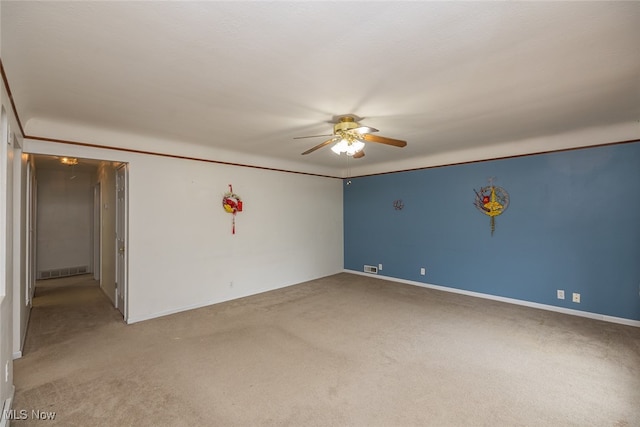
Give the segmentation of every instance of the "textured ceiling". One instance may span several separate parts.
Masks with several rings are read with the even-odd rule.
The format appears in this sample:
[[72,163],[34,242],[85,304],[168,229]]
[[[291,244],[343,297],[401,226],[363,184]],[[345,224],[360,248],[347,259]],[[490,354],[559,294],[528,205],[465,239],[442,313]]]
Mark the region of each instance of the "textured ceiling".
[[365,157],[351,162],[355,166],[374,168],[378,164],[413,165],[444,153],[475,150],[591,128],[638,122],[640,118],[640,2],[99,2],[60,2],[2,1],[2,62],[25,134],[41,137],[72,138],[60,131],[62,123],[100,128],[222,149],[228,157],[260,156],[298,164],[293,168],[313,170],[343,168],[346,162],[326,148],[303,157],[299,154],[323,139],[293,140],[297,136],[330,133],[332,116],[351,113],[364,117],[362,124],[380,129],[379,135],[408,140],[409,145],[403,149],[368,143]]

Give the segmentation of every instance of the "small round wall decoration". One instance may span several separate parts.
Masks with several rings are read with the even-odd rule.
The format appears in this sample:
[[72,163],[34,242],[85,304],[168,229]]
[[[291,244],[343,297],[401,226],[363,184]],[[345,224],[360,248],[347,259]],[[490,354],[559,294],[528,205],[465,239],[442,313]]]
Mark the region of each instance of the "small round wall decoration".
[[233,215],[232,224],[232,234],[235,234],[235,217],[237,212],[242,212],[243,208],[243,203],[241,199],[238,195],[233,192],[232,186],[233,185],[229,184],[229,191],[224,194],[222,200],[222,205],[225,211]]
[[404,206],[404,204],[402,200],[400,199],[393,201],[393,206],[395,210],[402,210]]
[[474,202],[474,204],[479,211],[490,217],[491,231],[491,235],[493,235],[495,230],[495,217],[500,215],[508,208],[510,201],[509,195],[506,190],[501,187],[490,184],[490,185],[483,187],[478,191],[474,190],[476,196]]

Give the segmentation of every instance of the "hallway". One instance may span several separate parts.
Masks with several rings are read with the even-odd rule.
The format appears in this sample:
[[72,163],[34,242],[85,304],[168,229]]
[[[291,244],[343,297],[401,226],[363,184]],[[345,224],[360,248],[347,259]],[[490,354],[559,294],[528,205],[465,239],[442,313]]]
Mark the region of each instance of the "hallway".
[[12,406],[14,411],[12,426],[42,426],[44,419],[47,426],[157,426],[159,416],[167,426],[197,425],[199,420],[171,387],[172,379],[166,366],[161,366],[166,355],[161,350],[166,344],[166,330],[161,327],[163,320],[126,326],[122,318],[90,274],[65,278],[38,281],[22,359],[14,360],[15,399]]
[[125,328],[121,315],[113,306],[90,274],[38,281],[22,358],[14,361],[16,392],[14,406],[17,420],[12,421],[12,425],[40,425],[42,420],[34,418],[35,411],[45,415],[55,413],[54,424],[65,425],[95,425],[99,424],[80,420],[76,423],[69,423],[69,418],[60,419],[61,412],[71,413],[82,411],[84,394],[88,383],[93,383],[90,389],[93,393],[101,389],[109,388],[110,366],[118,359],[118,355],[109,351],[110,346],[105,338],[114,337]]
[[122,322],[122,318],[99,287],[98,282],[93,279],[91,274],[55,279],[37,281],[32,311],[23,353],[27,355],[41,351],[52,346],[69,345],[81,338],[86,334],[90,335],[95,332],[95,328],[112,327]]

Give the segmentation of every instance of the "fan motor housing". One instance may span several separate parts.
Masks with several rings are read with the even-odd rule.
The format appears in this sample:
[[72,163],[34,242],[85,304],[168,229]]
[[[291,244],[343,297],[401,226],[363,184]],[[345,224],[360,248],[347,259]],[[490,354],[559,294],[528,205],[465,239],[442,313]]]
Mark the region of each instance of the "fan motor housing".
[[340,131],[347,131],[359,127],[359,123],[355,122],[354,118],[347,116],[340,118],[340,122],[335,124],[334,127],[334,133],[338,133]]

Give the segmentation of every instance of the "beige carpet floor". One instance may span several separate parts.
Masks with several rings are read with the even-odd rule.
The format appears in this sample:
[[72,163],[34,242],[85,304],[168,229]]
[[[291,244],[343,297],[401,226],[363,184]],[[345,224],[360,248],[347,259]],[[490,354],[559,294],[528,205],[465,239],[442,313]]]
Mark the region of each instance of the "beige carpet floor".
[[[640,426],[640,329],[343,273],[263,294],[127,326],[89,276],[40,283],[35,298],[23,358],[14,361],[16,392],[13,409],[29,411],[29,418],[11,425],[113,426]],[[38,421],[31,416],[33,410],[57,413],[54,421]]]

